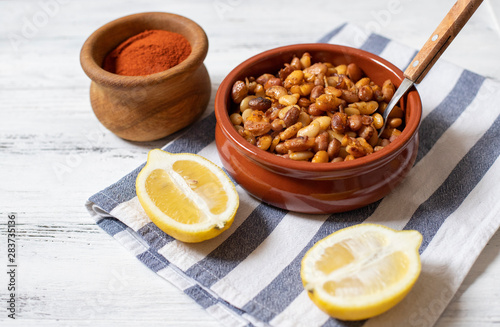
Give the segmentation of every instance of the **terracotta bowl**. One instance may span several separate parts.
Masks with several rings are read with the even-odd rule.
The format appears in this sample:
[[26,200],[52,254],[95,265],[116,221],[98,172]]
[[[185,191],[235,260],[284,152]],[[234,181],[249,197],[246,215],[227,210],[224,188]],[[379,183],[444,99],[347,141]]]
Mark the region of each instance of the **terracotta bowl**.
[[[203,62],[208,50],[208,39],[202,28],[194,22],[184,17],[170,13],[150,12],[131,15],[117,19],[99,28],[87,39],[82,48],[80,58],[82,68],[92,81],[90,88],[90,98],[93,111],[103,125],[117,135],[130,141],[150,141],[164,137],[188,125],[198,118],[206,108],[211,94],[211,85],[210,78]],[[181,63],[163,72],[144,76],[124,76],[111,73],[101,68],[106,55],[124,41],[130,37],[149,29],[159,29],[179,33],[189,41],[192,49],[191,54]]]
[[403,81],[403,74],[398,68],[376,55],[357,49],[342,46],[325,44],[297,44],[274,49],[261,53],[245,61],[235,68],[222,82],[217,92],[215,101],[216,129],[216,143],[222,163],[230,175],[248,192],[262,201],[277,207],[293,211],[307,213],[331,213],[347,211],[365,206],[382,198],[401,183],[415,162],[419,141],[418,128],[420,123],[422,108],[419,95],[414,88],[403,98],[400,104],[405,112],[405,127],[401,135],[393,142],[382,150],[361,158],[350,161],[335,163],[315,163],[296,161],[279,157],[256,147],[240,136],[230,122],[228,113],[232,105],[231,90],[234,82],[249,76],[257,77],[264,73],[276,73],[286,62],[290,62],[294,55],[300,57],[305,52],[309,52],[315,62],[330,62],[335,65],[342,64],[355,63],[374,81],[380,85],[389,77],[397,87]]

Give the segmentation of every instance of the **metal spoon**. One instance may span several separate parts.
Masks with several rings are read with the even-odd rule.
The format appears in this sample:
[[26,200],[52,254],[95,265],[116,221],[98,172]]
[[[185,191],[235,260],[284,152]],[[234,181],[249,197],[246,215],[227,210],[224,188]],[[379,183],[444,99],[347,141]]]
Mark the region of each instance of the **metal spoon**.
[[432,35],[417,54],[404,72],[405,78],[390,101],[382,116],[384,123],[379,132],[379,138],[384,130],[390,113],[394,107],[413,84],[419,84],[441,55],[480,5],[483,0],[458,0],[438,26]]

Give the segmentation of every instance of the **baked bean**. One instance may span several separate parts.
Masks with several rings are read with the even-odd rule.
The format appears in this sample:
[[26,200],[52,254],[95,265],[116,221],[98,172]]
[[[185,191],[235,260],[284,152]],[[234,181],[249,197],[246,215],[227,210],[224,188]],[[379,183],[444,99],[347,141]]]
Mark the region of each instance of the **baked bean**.
[[296,70],[302,70],[303,68],[299,58],[298,57],[294,57],[291,62],[290,65]]
[[342,94],[341,99],[345,100],[348,103],[355,103],[359,101],[360,100],[358,94],[355,90],[343,89],[342,90]]
[[314,121],[309,124],[309,125],[304,127],[297,131],[297,136],[302,137],[307,137],[314,138],[319,134],[320,130],[320,124],[318,121],[314,120]]
[[311,121],[310,115],[305,112],[306,111],[301,111],[299,115],[298,122],[301,122],[302,124],[302,126],[308,126]]
[[392,131],[391,136],[390,134],[389,142],[393,142],[402,132],[399,130],[395,128]]
[[302,127],[302,123],[299,122],[287,128],[279,134],[282,141],[286,140],[295,136],[297,133]]
[[249,109],[250,108],[249,103],[251,99],[254,99],[258,97],[255,95],[248,95],[250,96],[246,96],[240,103],[240,111],[243,112],[247,109]]
[[324,86],[320,85],[316,85],[318,86],[314,86],[310,93],[310,101],[314,101],[321,95],[325,93],[325,89]]
[[267,133],[271,130],[271,124],[268,119],[263,112],[258,110],[254,110],[249,117],[245,120],[244,124],[244,128],[249,131],[250,131],[253,136],[259,136],[263,135]]
[[258,97],[249,100],[248,104],[250,108],[256,110],[265,111],[271,107],[272,103],[272,102],[270,99],[262,97]]
[[268,118],[272,121],[278,118],[281,110],[282,109],[281,106],[274,106],[270,108],[265,112],[265,113]]
[[234,83],[231,94],[233,101],[238,104],[246,97],[248,93],[248,89],[246,83],[240,80]]
[[316,107],[320,110],[324,111],[328,111],[336,109],[341,103],[341,100],[333,95],[329,94],[321,94],[316,100]]
[[338,162],[352,160],[379,151],[399,137],[404,126],[404,112],[399,106],[395,106],[388,119],[386,128],[379,138],[378,131],[384,125],[383,114],[396,89],[391,81],[387,79],[380,87],[354,63],[336,65],[326,62],[313,62],[310,53],[305,53],[300,57],[295,57],[275,74],[265,73],[256,78],[249,76],[234,83],[230,94],[236,107],[229,119],[238,133],[249,142],[264,150],[288,159],[315,162]]
[[276,132],[279,132],[286,128],[286,125],[282,119],[276,119],[272,121],[271,125],[271,129]]
[[263,85],[270,79],[275,77],[274,75],[267,73],[265,73],[258,77],[256,80],[257,83]]
[[244,110],[241,115],[243,120],[243,123],[249,118],[253,111],[253,110],[249,108],[245,110]]
[[[312,90],[315,86],[313,83],[305,83],[300,85],[299,84],[298,92],[291,92],[294,93],[299,93],[299,95],[304,96],[309,96]],[[304,99],[306,99],[305,97]]]
[[257,84],[254,90],[255,96],[259,97],[263,97],[267,94],[265,94],[265,89],[263,85],[259,84]]
[[274,152],[274,151],[276,147],[280,142],[281,140],[278,134],[277,136],[275,136],[272,140],[269,150],[270,152]]
[[360,88],[358,92],[358,96],[361,101],[369,101],[373,99],[373,92],[372,88],[368,85],[365,85]]
[[323,150],[319,151],[317,151],[314,155],[311,161],[311,162],[316,163],[325,163],[329,161],[329,158],[327,152]]
[[289,74],[290,74],[295,70],[291,65],[287,64],[285,64],[285,67],[281,69],[278,73],[278,78],[279,78],[283,81],[287,78]]
[[378,113],[376,113],[372,115],[374,127],[377,129],[379,129],[383,127],[383,123],[384,123],[382,115]]
[[269,87],[271,88],[266,89],[266,95],[273,98],[277,100],[281,97],[288,94],[288,93],[285,87],[276,85],[274,86]]
[[289,153],[289,158],[293,160],[300,161],[306,161],[310,159],[314,156],[314,153],[310,151],[300,151],[298,152],[293,152]]
[[241,115],[238,113],[234,113],[230,115],[230,119],[232,124],[235,125],[241,125],[243,123],[243,119]]
[[326,151],[328,148],[328,138],[329,136],[327,132],[325,131],[323,132],[321,132],[314,140],[314,150],[315,152],[322,151]]
[[311,103],[312,102],[308,99],[304,97],[302,97],[297,101],[297,105],[301,106],[299,107],[303,107],[307,108]]
[[328,145],[327,149],[327,153],[328,153],[330,159],[337,157],[340,151],[341,146],[341,142],[337,139],[334,138]]
[[366,153],[369,154],[373,153],[373,147],[366,141],[367,140],[361,137],[358,137],[357,140],[361,146],[365,149]]
[[368,115],[364,115],[361,117],[361,121],[363,125],[371,125],[373,122],[373,117]]
[[289,127],[296,123],[298,121],[300,114],[300,110],[297,106],[293,106],[286,112],[283,118],[283,121],[286,127]]
[[329,86],[324,88],[324,93],[331,94],[337,97],[341,97],[343,93],[342,94],[342,90],[336,88],[331,86]]
[[378,102],[380,102],[384,101],[384,95],[380,86],[376,85],[371,85],[373,93],[373,99]]
[[361,127],[363,125],[362,123],[362,119],[361,115],[357,114],[356,114],[348,117],[348,124],[349,128],[353,131],[358,131]]
[[297,138],[292,138],[285,141],[284,144],[286,148],[290,151],[304,151],[314,147],[315,143],[315,139],[314,138],[304,137],[295,137]]
[[282,86],[282,82],[281,79],[274,77],[273,77],[268,80],[267,80],[265,84],[263,85],[265,90],[266,90],[274,86]]
[[335,113],[331,119],[331,128],[335,131],[343,134],[347,127],[347,115],[343,113],[338,112],[336,113]]
[[304,76],[304,74],[302,70],[294,70],[288,75],[283,83],[283,86],[288,89],[293,85],[299,85],[302,83]]
[[402,122],[402,119],[400,118],[390,118],[388,121],[388,125],[393,128],[397,128],[397,127],[401,126]]
[[284,144],[285,143],[280,143],[275,146],[275,152],[279,154],[288,154],[288,148],[287,150]]
[[365,148],[359,141],[360,140],[356,139],[350,138],[348,143],[346,147],[346,151],[351,155],[356,158],[366,156],[367,152]]
[[312,58],[310,54],[306,52],[307,53],[304,53],[300,59],[300,61],[303,67],[306,68],[310,67],[311,65],[311,58]]
[[316,63],[304,69],[304,74],[309,74],[314,75],[323,74],[323,75],[327,72],[328,68],[324,63]]
[[300,96],[300,95],[296,93],[294,94],[281,96],[278,100],[280,104],[287,106],[295,105],[297,102]]
[[356,88],[360,89],[361,88],[365,86],[370,86],[371,81],[370,80],[368,77],[363,77],[365,78],[362,78],[355,83]]
[[395,88],[391,81],[392,80],[386,80],[383,84],[382,88],[382,92],[384,99],[384,101],[389,102],[392,98],[395,92]]
[[258,138],[256,144],[259,148],[265,151],[268,150],[271,145],[272,141],[272,137],[270,135],[266,134]]
[[365,140],[369,140],[375,133],[375,129],[370,124],[369,126],[363,125],[359,130],[359,137],[365,139]]
[[363,73],[361,69],[355,64],[354,63],[350,63],[346,68],[346,73],[349,78],[354,81],[356,81],[360,80],[363,75]]
[[310,115],[315,116],[319,116],[325,113],[324,112],[324,111],[319,109],[316,103],[311,103],[308,108],[307,111]]
[[320,130],[325,130],[330,126],[331,122],[331,118],[328,116],[321,116],[314,119],[314,120],[319,123],[320,127]]

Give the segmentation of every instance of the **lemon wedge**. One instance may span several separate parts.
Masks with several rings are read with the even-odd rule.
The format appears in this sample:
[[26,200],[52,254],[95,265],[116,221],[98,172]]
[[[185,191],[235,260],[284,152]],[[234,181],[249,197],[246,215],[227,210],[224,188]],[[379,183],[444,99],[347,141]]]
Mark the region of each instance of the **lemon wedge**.
[[154,149],[149,152],[146,165],[139,173],[136,180],[136,192],[141,205],[151,221],[167,234],[181,241],[190,243],[203,241],[215,237],[231,226],[239,204],[239,198],[235,186],[222,169],[202,156],[189,153],[172,154],[159,149]]
[[412,230],[404,231],[397,231],[381,225],[364,223],[342,229],[333,233],[319,241],[304,255],[301,265],[301,277],[304,287],[312,301],[322,310],[331,316],[343,320],[360,320],[370,318],[380,314],[390,309],[403,299],[411,289],[419,276],[421,269],[420,255],[418,251],[422,240],[422,235],[417,231]]

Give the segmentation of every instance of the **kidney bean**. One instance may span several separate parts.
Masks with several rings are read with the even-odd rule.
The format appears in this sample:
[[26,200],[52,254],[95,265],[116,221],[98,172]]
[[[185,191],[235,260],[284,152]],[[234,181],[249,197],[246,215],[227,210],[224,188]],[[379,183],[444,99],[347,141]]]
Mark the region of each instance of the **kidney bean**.
[[300,110],[297,106],[293,106],[287,111],[283,119],[283,121],[286,127],[290,127],[291,126],[297,122],[300,114]]
[[231,94],[233,101],[238,104],[246,97],[248,93],[248,89],[244,81],[239,80],[234,83]]
[[256,110],[265,111],[271,107],[272,103],[272,102],[270,99],[262,97],[256,97],[258,98],[250,99],[248,104],[250,108]]

